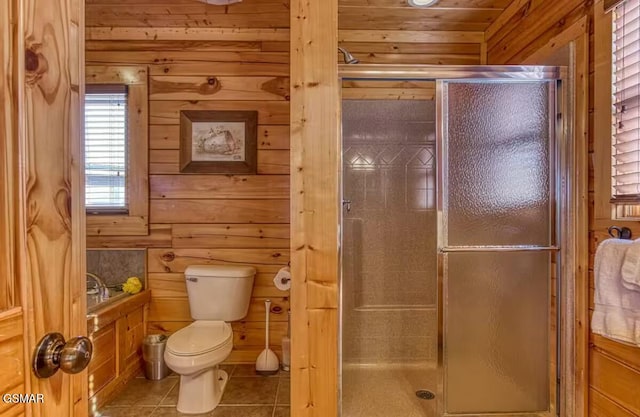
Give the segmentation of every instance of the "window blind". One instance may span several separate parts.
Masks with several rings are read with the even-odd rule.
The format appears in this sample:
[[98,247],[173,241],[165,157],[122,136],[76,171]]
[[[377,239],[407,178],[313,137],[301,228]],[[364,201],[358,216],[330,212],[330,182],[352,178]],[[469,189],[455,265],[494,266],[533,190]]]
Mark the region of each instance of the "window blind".
[[126,181],[127,159],[126,145],[127,139],[127,93],[126,86],[96,85],[87,85],[87,91],[85,97],[85,194],[86,206],[88,211],[99,212],[126,211],[127,207],[126,194]]
[[612,172],[613,202],[622,203],[640,203],[640,0],[627,0],[614,10],[613,23],[613,147],[613,168]]

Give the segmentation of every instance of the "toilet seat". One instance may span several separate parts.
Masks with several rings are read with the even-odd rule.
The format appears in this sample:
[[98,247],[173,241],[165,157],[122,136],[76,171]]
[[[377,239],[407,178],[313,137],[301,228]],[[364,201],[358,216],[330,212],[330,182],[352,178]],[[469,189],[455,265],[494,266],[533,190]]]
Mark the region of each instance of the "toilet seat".
[[212,352],[219,349],[223,349],[230,343],[232,343],[233,334],[232,329],[230,324],[223,321],[196,321],[188,326],[172,334],[167,341],[166,350],[172,354],[178,356],[196,356]]

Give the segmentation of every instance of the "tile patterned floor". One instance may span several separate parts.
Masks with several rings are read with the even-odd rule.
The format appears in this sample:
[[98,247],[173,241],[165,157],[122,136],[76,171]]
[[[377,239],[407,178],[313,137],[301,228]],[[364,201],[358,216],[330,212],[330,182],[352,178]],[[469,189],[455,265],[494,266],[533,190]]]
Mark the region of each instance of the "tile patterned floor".
[[219,406],[210,413],[194,415],[189,415],[178,413],[175,408],[178,396],[179,379],[177,375],[172,375],[160,381],[150,381],[141,376],[136,378],[129,382],[124,390],[110,403],[94,415],[98,417],[166,417],[185,416],[218,417],[289,417],[290,380],[288,372],[281,372],[277,375],[268,377],[256,376],[254,365],[224,365],[220,368],[229,373],[230,378]]

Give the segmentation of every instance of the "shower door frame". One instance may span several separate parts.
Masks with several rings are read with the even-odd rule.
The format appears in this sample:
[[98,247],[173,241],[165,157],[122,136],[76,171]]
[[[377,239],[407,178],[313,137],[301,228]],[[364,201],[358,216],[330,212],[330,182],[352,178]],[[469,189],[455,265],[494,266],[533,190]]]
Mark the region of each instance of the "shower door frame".
[[[573,324],[577,319],[575,308],[576,298],[580,296],[576,279],[576,241],[586,238],[573,211],[580,204],[582,191],[575,161],[575,153],[582,151],[574,137],[573,99],[570,95],[566,83],[573,82],[567,69],[563,67],[535,66],[456,66],[361,64],[357,65],[339,65],[339,86],[345,80],[432,80],[436,82],[436,116],[442,115],[442,87],[444,81],[518,81],[555,82],[555,113],[562,116],[557,118],[555,136],[552,141],[555,145],[555,173],[553,183],[556,190],[551,190],[556,207],[556,213],[554,233],[557,238],[553,245],[561,247],[557,268],[556,283],[557,296],[556,317],[557,330],[554,336],[557,347],[556,387],[550,382],[550,412],[532,413],[500,413],[501,416],[542,416],[557,415],[571,417],[574,411],[566,408],[564,404],[574,404],[576,389],[560,388],[561,381],[571,381],[577,387],[583,383],[585,376],[577,374],[571,352],[584,348],[577,342],[578,331]],[[442,288],[443,282],[441,243],[442,239],[441,221],[443,212],[442,201],[438,197],[437,208],[439,249],[438,254],[438,361],[437,365],[438,381],[438,417],[444,416],[443,314]],[[338,402],[340,415],[342,406],[342,328],[338,332]],[[443,120],[437,118],[437,160],[442,163],[442,143],[445,134]],[[339,290],[339,326],[342,327],[342,249],[340,246]],[[442,185],[443,167],[439,162],[436,173],[438,186]],[[340,187],[339,195],[342,202],[342,172],[338,173]],[[340,245],[342,244],[342,210],[340,210]],[[561,292],[563,280],[568,290]],[[564,329],[568,329],[571,334],[564,334]],[[340,135],[340,149],[342,149],[342,136]],[[342,100],[338,104],[340,110]]]

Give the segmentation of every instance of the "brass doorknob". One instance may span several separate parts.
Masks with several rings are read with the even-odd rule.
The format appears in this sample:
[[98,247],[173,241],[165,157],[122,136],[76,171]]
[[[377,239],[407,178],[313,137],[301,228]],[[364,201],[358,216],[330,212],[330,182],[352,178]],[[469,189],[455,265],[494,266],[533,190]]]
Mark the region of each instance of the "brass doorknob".
[[32,367],[35,374],[38,378],[47,378],[55,374],[59,368],[66,373],[73,374],[81,372],[89,364],[92,354],[93,344],[88,338],[83,336],[75,337],[66,342],[61,333],[49,333],[42,338],[35,350],[32,362]]

